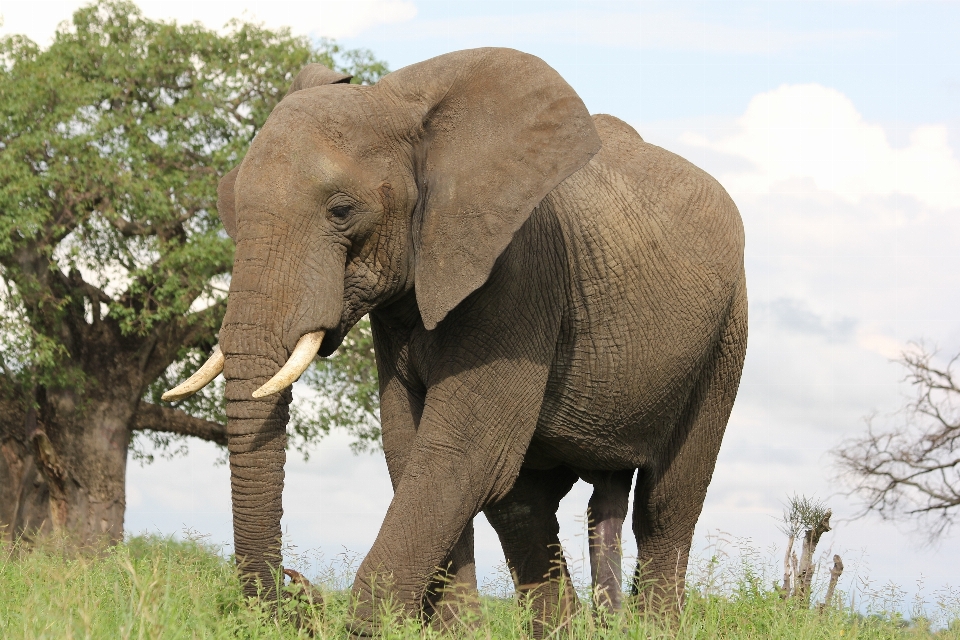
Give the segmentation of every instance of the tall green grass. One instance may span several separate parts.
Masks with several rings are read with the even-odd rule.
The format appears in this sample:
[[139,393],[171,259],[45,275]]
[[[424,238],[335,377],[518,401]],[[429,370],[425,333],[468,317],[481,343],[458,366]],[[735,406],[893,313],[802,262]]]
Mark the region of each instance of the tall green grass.
[[[323,606],[295,608],[287,598],[279,616],[243,599],[233,563],[201,542],[137,536],[99,554],[77,554],[49,539],[28,549],[20,545],[0,546],[0,638],[138,638],[306,638],[310,628],[318,638],[344,638],[348,609],[346,591],[342,589],[350,577],[334,569],[319,578],[327,589]],[[789,638],[815,639],[960,638],[960,624],[953,620],[953,603],[942,603],[943,615],[935,630],[922,617],[908,623],[900,613],[857,607],[868,615],[853,612],[849,606],[817,611],[781,599],[766,576],[748,559],[725,564],[715,556],[695,565],[686,607],[678,619],[627,612],[607,626],[599,626],[587,610],[582,611],[567,630],[555,636],[579,638]],[[455,633],[461,638],[527,638],[529,611],[511,597],[483,597],[481,617]],[[384,638],[439,638],[442,633],[409,620],[400,623],[385,621]]]

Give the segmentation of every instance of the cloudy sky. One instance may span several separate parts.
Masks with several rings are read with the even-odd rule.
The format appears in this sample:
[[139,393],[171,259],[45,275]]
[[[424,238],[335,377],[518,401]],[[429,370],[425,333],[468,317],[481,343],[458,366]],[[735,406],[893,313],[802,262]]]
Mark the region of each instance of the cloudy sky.
[[[304,34],[335,37],[348,47],[368,47],[394,69],[449,51],[478,46],[511,46],[540,56],[569,80],[592,112],[611,113],[631,123],[645,139],[683,155],[716,176],[737,201],[745,221],[751,321],[749,350],[742,385],[696,536],[701,549],[720,531],[728,539],[749,539],[764,554],[783,542],[775,521],[788,494],[801,493],[825,498],[838,516],[849,516],[857,506],[836,492],[827,452],[842,440],[863,431],[865,415],[883,416],[901,406],[909,389],[901,382],[902,370],[890,361],[911,341],[923,340],[949,353],[960,350],[960,62],[960,2],[788,1],[462,1],[386,0],[326,2],[141,1],[149,17],[202,22],[217,29],[233,17],[251,17]],[[328,562],[344,550],[363,553],[370,547],[391,495],[382,455],[352,456],[342,436],[324,440],[308,463],[293,455],[288,466],[284,528],[297,552],[319,551]],[[223,542],[231,541],[227,468],[215,465],[218,452],[200,444],[185,458],[129,467],[127,530],[173,533],[189,528]],[[953,580],[960,561],[960,531],[931,549],[905,527],[870,519],[848,522],[839,519],[821,544],[843,554],[848,565],[876,586],[892,581],[911,592],[922,577],[927,595]],[[25,33],[43,45],[80,2],[0,1],[4,33]],[[583,566],[583,515],[590,488],[580,484],[562,504],[563,533],[573,565]],[[478,517],[478,568],[489,580],[502,560],[496,537]]]

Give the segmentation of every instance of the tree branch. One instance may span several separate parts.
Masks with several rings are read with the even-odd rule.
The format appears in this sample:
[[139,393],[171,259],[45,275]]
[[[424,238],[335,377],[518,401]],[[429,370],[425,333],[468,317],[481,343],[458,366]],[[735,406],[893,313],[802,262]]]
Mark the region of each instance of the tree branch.
[[141,401],[134,419],[132,430],[137,431],[147,430],[195,437],[222,445],[227,445],[226,427],[218,423],[194,417],[178,409],[153,404]]
[[152,332],[156,341],[142,365],[142,369],[150,379],[155,379],[174,362],[181,347],[190,347],[201,346],[208,342],[211,346],[216,342],[216,329],[210,326],[219,326],[219,322],[213,322],[224,316],[227,300],[223,299],[202,310],[161,325]]
[[159,236],[167,229],[181,225],[193,217],[202,209],[207,207],[195,207],[188,210],[176,218],[167,222],[160,226],[129,221],[113,211],[113,215],[104,216],[113,227],[117,229],[120,234],[126,237],[140,237]]
[[833,452],[839,473],[851,488],[850,494],[858,494],[865,502],[861,516],[872,511],[885,519],[906,520],[925,515],[938,519],[932,528],[922,528],[931,540],[941,535],[957,520],[960,503],[960,456],[957,451],[960,434],[960,386],[956,381],[954,368],[960,360],[960,353],[949,359],[945,367],[934,363],[935,352],[922,348],[904,353],[899,361],[907,370],[905,381],[915,388],[915,396],[897,414],[897,423],[876,431],[868,419],[866,435],[841,443]]

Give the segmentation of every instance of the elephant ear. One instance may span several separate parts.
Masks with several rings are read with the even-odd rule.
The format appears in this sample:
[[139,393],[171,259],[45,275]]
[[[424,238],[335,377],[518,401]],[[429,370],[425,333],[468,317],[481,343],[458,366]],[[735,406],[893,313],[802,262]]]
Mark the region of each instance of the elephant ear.
[[235,199],[234,192],[236,179],[240,168],[239,164],[222,177],[219,182],[217,192],[218,196],[217,203],[217,210],[224,228],[229,236],[236,242],[236,230]]
[[[319,63],[313,63],[304,67],[297,75],[284,97],[300,90],[322,85],[348,83],[353,76],[337,72]],[[222,177],[218,185],[218,193],[217,210],[222,223],[226,231],[231,238],[236,240],[236,228],[234,190],[237,175],[240,167],[238,165]]]
[[414,218],[415,281],[416,295],[425,328],[433,329],[452,309],[487,280],[496,261],[534,209],[553,188],[586,163],[601,147],[600,139],[584,103],[558,73],[539,58],[510,49],[487,48],[454,52],[400,70],[381,79],[378,88],[398,94],[401,104],[412,105],[416,122],[411,123],[418,177],[419,199]]

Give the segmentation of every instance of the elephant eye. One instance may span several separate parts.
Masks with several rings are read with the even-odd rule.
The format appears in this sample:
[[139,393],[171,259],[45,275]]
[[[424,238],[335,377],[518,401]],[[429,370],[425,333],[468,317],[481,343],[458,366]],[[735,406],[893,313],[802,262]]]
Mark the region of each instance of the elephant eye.
[[343,220],[350,216],[352,212],[352,207],[348,204],[339,204],[330,208],[330,213],[332,217],[339,220]]

